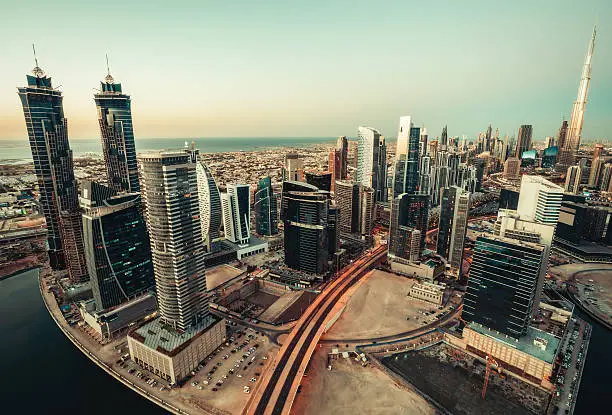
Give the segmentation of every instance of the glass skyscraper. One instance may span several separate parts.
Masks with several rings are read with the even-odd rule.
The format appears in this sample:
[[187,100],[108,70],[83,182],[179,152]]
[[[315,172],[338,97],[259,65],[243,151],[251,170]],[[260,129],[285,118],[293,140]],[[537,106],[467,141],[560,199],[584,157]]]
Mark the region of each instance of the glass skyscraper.
[[52,82],[37,65],[33,71],[33,75],[27,75],[27,86],[18,88],[18,93],[22,103],[31,150],[40,193],[39,199],[46,222],[47,232],[47,245],[51,267],[56,270],[67,268],[69,277],[74,283],[88,280],[86,262],[83,250],[83,234],[81,216],[79,209],[77,182],[74,175],[73,156],[68,140],[67,127],[67,120],[64,116],[62,92],[52,87]]
[[101,84],[101,91],[94,96],[98,113],[98,120],[100,129],[103,153],[107,172],[108,184],[114,191],[140,192],[131,110],[131,100],[129,95],[123,94],[121,84],[114,81],[113,77],[109,73]]
[[204,242],[210,252],[212,249],[211,243],[220,237],[220,229],[222,221],[221,202],[220,193],[215,180],[207,165],[199,161],[196,165],[198,188],[198,194],[202,235]]
[[467,290],[464,298],[463,319],[469,322],[474,322],[514,338],[518,338],[526,334],[533,310],[541,268],[547,266],[544,246],[538,244],[497,236],[479,236],[476,241]]
[[258,235],[270,236],[278,234],[278,201],[276,196],[273,192],[271,178],[268,176],[259,179],[257,190],[255,194],[255,200],[254,204],[256,224],[256,231]]
[[154,276],[149,239],[142,212],[139,193],[133,193],[117,195],[108,187],[92,182],[84,182],[81,187],[81,205],[84,209],[83,220],[85,251],[92,289],[97,310],[101,311],[118,305],[150,290],[154,285]]

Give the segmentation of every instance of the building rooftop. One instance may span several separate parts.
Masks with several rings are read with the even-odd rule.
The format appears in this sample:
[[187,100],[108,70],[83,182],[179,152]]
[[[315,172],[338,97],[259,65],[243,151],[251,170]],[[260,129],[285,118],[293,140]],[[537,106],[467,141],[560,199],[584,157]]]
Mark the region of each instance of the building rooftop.
[[182,350],[195,338],[205,332],[209,328],[221,319],[210,315],[198,324],[191,327],[184,331],[179,331],[164,323],[158,318],[147,323],[129,334],[136,339],[148,347],[169,356],[173,356],[177,354]]
[[[479,333],[493,338],[496,340],[545,362],[552,364],[557,353],[560,339],[549,333],[532,327],[528,327],[527,334],[518,340],[473,322],[468,324],[469,328]],[[533,342],[543,342],[547,346],[543,349]]]

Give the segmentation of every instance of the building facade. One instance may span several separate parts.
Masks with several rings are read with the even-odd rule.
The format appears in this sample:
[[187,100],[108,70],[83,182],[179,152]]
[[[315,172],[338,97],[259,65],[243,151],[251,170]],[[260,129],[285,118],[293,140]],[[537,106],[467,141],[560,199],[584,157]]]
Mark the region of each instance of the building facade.
[[130,96],[123,93],[121,84],[115,82],[109,72],[105,79],[101,84],[100,92],[93,96],[96,104],[103,152],[107,175],[107,182],[110,187],[118,192],[124,191],[138,193],[140,189],[132,120]]
[[267,176],[260,179],[255,194],[255,199],[254,203],[256,226],[257,235],[268,236],[278,235],[278,201],[276,196],[273,191],[271,178]]
[[377,130],[369,127],[359,127],[358,132],[359,139],[358,144],[357,177],[357,182],[364,186],[373,188],[375,193],[375,202],[387,200],[387,174],[386,151],[386,146],[384,138]]
[[155,277],[158,305],[161,318],[167,325],[179,330],[184,330],[197,324],[209,317],[208,297],[206,296],[205,249],[202,238],[198,193],[196,165],[189,152],[181,150],[144,153],[139,156],[141,167],[149,233]]
[[227,186],[227,192],[220,195],[221,199],[225,237],[229,241],[240,244],[248,244],[250,237],[250,190],[249,185],[241,184],[233,184]]
[[67,268],[69,277],[74,282],[85,282],[88,278],[86,261],[83,248],[82,219],[79,209],[77,182],[74,175],[73,154],[68,141],[67,122],[63,110],[63,97],[60,91],[52,87],[51,78],[46,76],[37,63],[32,75],[27,75],[27,86],[18,88],[18,92],[22,105],[40,194],[39,199],[46,223],[47,233],[47,246],[51,267],[56,270]]
[[444,190],[441,202],[440,209],[440,216],[438,230],[437,248],[436,250],[438,254],[447,259],[452,269],[456,270],[460,273],[462,266],[464,244],[467,228],[470,203],[470,194],[456,185]]
[[84,182],[81,186],[81,195],[80,202],[83,209],[83,227],[85,252],[92,290],[97,312],[116,306],[148,292],[154,288],[154,277],[149,238],[142,213],[140,193],[132,193],[115,195],[114,189],[92,182]]
[[208,251],[211,252],[212,248],[212,242],[216,240],[220,237],[220,229],[222,221],[222,214],[220,193],[216,182],[207,165],[202,162],[197,162],[196,167],[197,183],[202,237]]
[[513,338],[518,338],[526,334],[532,316],[538,283],[542,270],[546,268],[544,247],[538,244],[497,236],[482,235],[477,237],[463,309],[463,319],[469,322],[474,322]]
[[326,192],[289,192],[285,195],[286,205],[286,210],[284,214],[284,261],[286,266],[295,270],[318,275],[326,274],[329,270],[329,262],[330,254],[334,252],[337,241],[338,212],[330,200]]
[[565,192],[573,194],[577,194],[579,193],[582,176],[582,168],[579,166],[570,166],[567,171],[566,179],[565,184]]

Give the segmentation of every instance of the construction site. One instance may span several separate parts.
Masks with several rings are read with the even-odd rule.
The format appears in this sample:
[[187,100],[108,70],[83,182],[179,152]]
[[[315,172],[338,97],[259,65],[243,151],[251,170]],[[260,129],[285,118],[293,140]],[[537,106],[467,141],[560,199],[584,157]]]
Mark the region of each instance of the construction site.
[[216,290],[216,298],[214,307],[221,311],[230,313],[237,317],[254,319],[267,323],[277,325],[296,320],[316,297],[316,293],[308,290],[291,290],[285,285],[259,277],[247,277],[245,273],[244,277],[234,280],[228,286],[222,286]]

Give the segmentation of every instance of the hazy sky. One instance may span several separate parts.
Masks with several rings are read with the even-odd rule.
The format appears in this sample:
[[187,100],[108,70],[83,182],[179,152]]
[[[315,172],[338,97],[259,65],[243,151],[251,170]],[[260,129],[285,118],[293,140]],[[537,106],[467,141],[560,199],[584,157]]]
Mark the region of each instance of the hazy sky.
[[16,88],[25,84],[25,74],[33,68],[31,43],[36,42],[39,63],[65,95],[64,106],[72,138],[94,138],[99,136],[93,94],[106,73],[104,53],[109,54],[112,75],[132,97],[136,137],[313,136],[355,135],[358,125],[377,127],[387,137],[395,137],[399,116],[411,114],[417,124],[427,126],[430,136],[438,136],[445,123],[450,135],[475,135],[491,122],[503,134],[515,134],[520,124],[533,124],[536,140],[556,133],[563,116],[569,117],[577,91],[583,61],[596,17],[599,26],[583,138],[612,138],[612,0],[515,0],[510,2],[457,0],[348,1],[316,0],[290,1],[134,1],[0,0],[0,139],[26,139],[26,130]]

